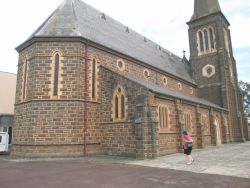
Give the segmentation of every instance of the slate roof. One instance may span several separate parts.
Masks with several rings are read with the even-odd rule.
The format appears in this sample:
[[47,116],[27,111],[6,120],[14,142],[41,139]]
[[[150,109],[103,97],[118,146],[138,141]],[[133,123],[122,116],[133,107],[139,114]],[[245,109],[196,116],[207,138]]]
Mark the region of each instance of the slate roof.
[[147,83],[146,81],[142,80],[138,80],[134,78],[130,77],[128,77],[125,75],[124,75],[126,78],[143,86],[148,87],[148,89],[155,93],[156,93],[172,97],[174,98],[183,100],[191,102],[198,104],[207,106],[225,110],[226,109],[224,109],[217,105],[204,99],[195,96],[189,95],[187,95],[183,93],[173,90],[166,88],[161,87],[152,83]]
[[151,92],[168,96],[190,102],[197,104],[203,105],[208,107],[212,107],[218,109],[224,110],[227,111],[227,109],[221,107],[215,104],[204,99],[200,98],[196,96],[189,95],[173,90],[166,88],[161,87],[151,82],[146,82],[145,80],[141,80],[131,77],[132,76],[128,77],[126,74],[120,73],[116,73],[108,68],[102,66],[102,68],[112,72],[112,74],[120,75],[121,76],[128,80],[129,80],[142,86],[149,89]]
[[221,10],[218,0],[195,0],[194,7],[194,12],[192,17],[191,20],[192,21],[199,18],[209,15],[214,13],[221,12]]
[[189,82],[195,84],[189,72],[189,68],[187,64],[182,62],[182,59],[169,51],[163,48],[124,25],[92,7],[79,0],[65,0],[52,14],[30,37],[28,41],[34,37],[81,37],[126,55],[133,58],[164,71],[172,75],[176,76]]

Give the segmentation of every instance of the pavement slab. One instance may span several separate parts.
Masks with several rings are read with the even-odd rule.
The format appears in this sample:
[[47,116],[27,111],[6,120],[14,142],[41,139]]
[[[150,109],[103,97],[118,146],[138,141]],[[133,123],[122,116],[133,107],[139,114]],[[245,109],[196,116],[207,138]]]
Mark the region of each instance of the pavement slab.
[[56,159],[48,161],[12,161],[0,160],[0,187],[7,188],[54,188],[58,187],[63,188],[99,188],[97,187],[106,188],[168,188],[245,188],[249,188],[250,184],[250,179],[217,175],[212,175],[168,169],[142,166],[104,162],[95,162],[83,159],[71,160],[54,160]]
[[238,143],[222,145],[217,147],[209,147],[202,150],[194,150],[192,154],[196,161],[191,165],[186,165],[184,154],[179,153],[161,157],[151,160],[138,160],[127,158],[111,156],[95,156],[84,158],[76,158],[58,159],[54,158],[40,159],[14,158],[10,156],[0,155],[0,188],[54,188],[58,187],[63,188],[76,188],[80,187],[89,188],[144,188],[212,188],[250,188],[250,141],[243,143]]
[[193,150],[192,155],[195,160],[192,165],[186,165],[185,158],[184,154],[180,153],[159,157],[160,158],[149,160],[135,160],[127,161],[125,160],[120,162],[128,164],[137,165],[147,166],[161,168],[165,168],[192,172],[210,174],[214,174],[231,176],[247,178],[250,178],[250,142],[245,142],[243,143],[239,143],[227,144],[218,146],[214,146],[208,147],[204,149],[199,149]]

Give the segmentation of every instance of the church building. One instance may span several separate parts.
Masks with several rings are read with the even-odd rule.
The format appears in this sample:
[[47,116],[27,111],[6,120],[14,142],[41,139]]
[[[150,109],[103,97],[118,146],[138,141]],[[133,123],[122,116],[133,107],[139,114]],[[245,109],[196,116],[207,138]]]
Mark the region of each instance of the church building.
[[194,142],[194,148],[203,148],[231,142],[242,142],[249,139],[247,128],[243,114],[242,96],[238,87],[236,64],[233,54],[228,20],[223,15],[218,0],[195,0],[193,17],[187,22],[189,28],[190,58],[179,57],[114,19],[79,0],[65,0],[26,41],[16,48],[19,54],[13,137],[11,155],[25,157],[72,157],[94,155],[100,154],[133,157],[139,159],[153,158],[182,151],[182,131],[186,130],[192,135]]

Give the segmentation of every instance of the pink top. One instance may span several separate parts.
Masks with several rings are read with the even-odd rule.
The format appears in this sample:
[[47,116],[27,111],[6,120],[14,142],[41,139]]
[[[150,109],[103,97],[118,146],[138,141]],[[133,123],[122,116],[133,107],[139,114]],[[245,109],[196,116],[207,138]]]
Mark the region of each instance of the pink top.
[[190,135],[183,135],[183,145],[184,149],[187,149],[187,143],[192,142],[193,142],[193,141]]

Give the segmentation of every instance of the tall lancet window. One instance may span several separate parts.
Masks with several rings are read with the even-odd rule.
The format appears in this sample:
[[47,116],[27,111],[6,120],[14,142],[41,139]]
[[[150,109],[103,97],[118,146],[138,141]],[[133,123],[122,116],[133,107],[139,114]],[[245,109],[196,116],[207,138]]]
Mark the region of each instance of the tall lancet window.
[[197,34],[198,53],[198,55],[204,55],[210,53],[216,52],[215,46],[216,46],[214,31],[212,26],[208,26],[210,27],[206,27],[201,30],[198,31]]
[[209,28],[209,32],[210,40],[211,48],[214,49],[215,49],[214,35],[213,29],[211,28]]
[[23,65],[23,77],[22,92],[22,100],[24,101],[26,99],[27,93],[27,87],[28,75],[29,65],[29,61],[26,60]]
[[97,60],[93,59],[92,66],[92,99],[95,99],[96,97],[96,61]]
[[167,105],[159,105],[158,109],[158,113],[159,123],[160,132],[166,131],[169,127],[170,123],[169,117],[170,119],[170,111]]
[[54,73],[53,88],[53,96],[58,96],[58,89],[59,73],[59,69],[60,57],[58,53],[56,53],[54,57]]
[[199,42],[200,52],[204,52],[204,45],[203,38],[203,34],[200,30],[198,36],[199,34]]
[[208,33],[206,29],[204,31],[205,43],[206,51],[210,50],[209,49],[209,46]]
[[117,87],[115,91],[114,91],[112,104],[113,108],[112,113],[113,111],[113,115],[112,116],[114,121],[125,120],[126,118],[126,96],[123,88],[119,86],[120,87]]
[[62,83],[63,79],[62,81],[63,66],[62,62],[64,59],[63,54],[61,50],[56,50],[51,53],[51,65],[50,63],[51,70],[50,72],[51,76],[50,80],[51,84],[50,86],[51,90],[50,95],[51,99],[59,99],[62,94],[61,88],[63,88]]
[[120,104],[121,112],[121,119],[124,119],[125,115],[125,98],[123,94],[121,96],[121,106]]
[[119,100],[117,94],[115,97],[115,119],[118,119],[119,115]]

